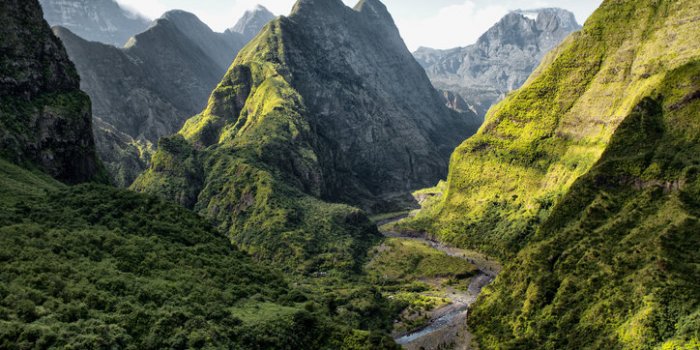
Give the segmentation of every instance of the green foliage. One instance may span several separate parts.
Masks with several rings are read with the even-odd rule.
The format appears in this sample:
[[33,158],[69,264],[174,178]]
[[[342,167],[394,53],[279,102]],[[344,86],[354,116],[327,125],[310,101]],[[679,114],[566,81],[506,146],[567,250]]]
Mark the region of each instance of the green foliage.
[[344,205],[327,203],[320,200],[321,170],[312,146],[316,141],[308,121],[302,117],[305,112],[300,96],[289,83],[290,77],[284,66],[284,53],[280,23],[274,22],[241,52],[226,77],[213,93],[208,106],[203,113],[189,120],[177,136],[161,141],[171,146],[160,148],[154,157],[152,167],[134,183],[132,189],[159,195],[187,206],[214,222],[221,230],[227,232],[234,241],[259,260],[273,262],[287,270],[308,275],[333,272],[344,273],[360,271],[366,250],[380,238],[375,228],[360,210]]
[[[349,323],[337,322],[325,306],[325,299],[312,297],[318,289],[290,287],[282,275],[252,261],[249,256],[232,247],[225,235],[220,234],[195,214],[157,198],[95,185],[67,187],[45,176],[31,173],[1,160],[0,185],[0,326],[0,349],[51,348],[79,349],[90,348],[143,349],[181,348],[276,349],[335,349],[341,347],[347,337],[350,343],[357,342]],[[355,296],[352,302],[374,299],[379,308],[364,310],[363,319],[380,318],[376,314],[385,303],[372,294]],[[392,349],[393,341],[379,336],[373,336],[364,341],[385,345],[377,348]]]
[[421,242],[411,240],[390,238],[381,246],[375,249],[375,253],[367,267],[371,274],[375,275],[378,280],[385,279],[393,281],[411,281],[426,278],[467,278],[475,275],[478,271],[475,266],[462,259],[449,256]]
[[574,184],[527,246],[507,267],[473,312],[471,323],[484,349],[536,348],[541,349],[693,349],[700,343],[700,269],[697,263],[700,259],[700,208],[698,186],[700,155],[700,60],[669,71],[655,90],[638,104],[619,126],[599,162]]
[[395,318],[398,322],[393,323],[393,332],[406,332],[426,326],[430,319],[429,312],[452,302],[451,297],[451,292],[458,288],[467,288],[469,279],[478,273],[478,269],[464,259],[447,255],[423,242],[401,238],[389,238],[380,246],[374,248],[370,254],[371,260],[365,266],[371,284],[377,286],[379,291],[390,300],[395,311],[401,313]]
[[427,206],[420,214],[402,224],[403,229],[427,231],[452,244],[476,248],[501,257],[511,257],[525,245],[579,177],[587,173],[599,160],[617,127],[640,101],[651,93],[665,77],[665,73],[700,57],[700,50],[692,41],[700,32],[700,26],[696,19],[700,10],[697,2],[688,0],[643,2],[627,0],[623,1],[606,1],[588,21],[583,30],[564,42],[543,64],[525,86],[492,109],[479,133],[462,144],[453,154],[447,188],[441,200]]

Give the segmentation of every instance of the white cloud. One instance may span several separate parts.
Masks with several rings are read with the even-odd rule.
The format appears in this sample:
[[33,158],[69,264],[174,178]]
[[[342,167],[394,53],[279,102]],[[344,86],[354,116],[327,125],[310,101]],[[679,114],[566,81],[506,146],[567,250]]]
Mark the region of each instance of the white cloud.
[[213,0],[115,0],[124,8],[142,15],[150,19],[158,18],[164,13],[169,10],[178,9],[193,13],[206,23],[213,29],[217,31],[222,31],[233,26],[246,10],[252,9],[257,5],[263,5],[275,14],[287,14],[292,8],[294,0],[235,0],[231,1]]
[[475,42],[481,34],[508,13],[509,8],[499,5],[489,5],[479,8],[472,0],[468,0],[461,4],[447,6],[440,9],[437,14],[421,19],[405,19],[397,18],[396,22],[409,49],[414,50],[420,46],[428,46],[434,48],[444,49],[467,45]]
[[118,3],[124,8],[128,10],[142,15],[150,19],[154,19],[157,18],[169,9],[165,4],[158,0],[117,0]]

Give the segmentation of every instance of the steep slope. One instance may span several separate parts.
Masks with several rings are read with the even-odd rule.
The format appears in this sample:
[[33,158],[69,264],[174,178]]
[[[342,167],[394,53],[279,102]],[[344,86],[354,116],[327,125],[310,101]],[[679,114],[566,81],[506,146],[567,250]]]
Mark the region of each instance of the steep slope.
[[[700,348],[700,265],[700,156],[700,60],[693,61],[665,73],[662,81],[637,104],[616,130],[604,154],[589,173],[577,180],[532,241],[504,271],[495,285],[472,314],[474,327],[485,349],[695,349]],[[677,14],[681,9],[672,5],[658,10]],[[696,15],[700,9],[696,4],[687,4]],[[671,23],[682,23],[682,18],[675,17]],[[608,5],[599,11],[613,10]]]
[[[294,302],[303,297],[289,288],[281,275],[253,263],[250,258],[232,247],[225,236],[216,232],[196,215],[177,206],[146,196],[93,185],[68,188],[57,182],[0,161],[0,262],[0,347],[4,349],[45,348],[123,348],[157,349],[179,347],[256,348],[321,348],[334,337],[334,331],[318,316],[308,312]],[[255,305],[265,307],[254,317],[247,316]]]
[[81,86],[92,98],[99,155],[105,162],[114,182],[121,186],[129,186],[148,164],[158,138],[176,133],[188,118],[200,111],[205,105],[211,91],[218,83],[245,42],[241,35],[234,33],[215,33],[195,16],[184,11],[170,11],[154,22],[148,30],[133,37],[123,49],[84,40],[64,28],[57,27],[53,30],[62,40],[82,79]]
[[696,59],[700,54],[700,50],[690,39],[698,34],[697,5],[690,1],[661,1],[654,4],[640,4],[630,1],[607,1],[589,21],[583,31],[574,35],[552,54],[523,88],[492,109],[478,134],[461,145],[453,155],[447,188],[443,199],[413,220],[412,227],[428,230],[447,240],[484,249],[494,254],[508,256],[520,249],[579,177],[589,172],[606,149],[614,132],[641,100],[652,92],[669,72]]
[[[0,164],[0,349],[145,349],[206,348],[231,349],[397,349],[396,345],[380,332],[387,329],[392,319],[384,313],[387,301],[354,285],[351,290],[355,295],[344,300],[328,298],[328,293],[309,293],[288,283],[281,274],[257,263],[231,245],[229,240],[199,216],[177,205],[153,197],[93,184],[70,187],[33,168],[26,169],[6,161],[3,157],[20,158],[26,153],[23,149],[3,148]],[[83,142],[91,136],[88,100],[77,88],[75,73],[58,41],[42,18],[37,0],[8,0],[0,3],[0,14],[6,29],[0,59],[2,63],[0,101],[16,102],[17,94],[34,97],[48,88],[42,82],[65,88],[80,97],[81,109],[72,110],[61,105],[72,101],[61,91],[55,91],[56,100],[33,99],[32,106],[60,112],[80,118],[87,126],[71,130],[78,138],[64,139],[65,147],[72,143],[86,152],[72,154],[71,163],[78,165],[95,160],[94,147]],[[7,114],[2,110],[3,138],[23,142],[24,129],[5,127],[5,122],[28,119]],[[41,137],[48,139],[65,131],[46,122]]]
[[490,107],[502,99],[510,92],[522,86],[546,53],[558,45],[571,33],[580,29],[572,12],[555,8],[547,8],[528,11],[516,11],[507,15],[480,37],[476,44],[470,46],[445,50],[436,50],[422,47],[413,54],[426,70],[432,82],[437,88],[459,95],[480,116],[484,116]]
[[44,16],[51,26],[63,26],[80,36],[86,39],[120,47],[124,45],[130,37],[147,29],[150,21],[124,9],[114,0],[39,0],[44,12]]
[[402,42],[390,16],[379,1],[361,1],[355,9],[346,8],[341,1],[302,0],[297,3],[291,15],[274,21],[240,53],[230,71],[211,96],[209,106],[199,115],[189,120],[178,136],[163,140],[150,169],[131,186],[136,190],[160,194],[193,208],[231,233],[233,239],[261,258],[285,263],[289,267],[307,272],[358,267],[366,248],[379,234],[359,211],[348,206],[325,203],[321,200],[359,204],[372,210],[398,205],[394,197],[403,198],[410,189],[435,181],[443,175],[446,158],[454,144],[469,133],[469,124],[448,110]]
[[276,16],[263,6],[259,5],[252,10],[246,11],[240,20],[231,28],[227,32],[237,33],[241,35],[246,42],[252,40],[260,31],[263,26],[273,20]]
[[95,180],[106,181],[102,166],[96,157],[91,129],[90,100],[79,88],[79,79],[74,67],[59,40],[54,37],[42,17],[40,7],[37,3],[11,0],[0,3],[0,19],[4,24],[0,30],[0,35],[3,39],[0,45],[0,97],[0,156],[15,163],[38,168],[65,182],[76,183]]

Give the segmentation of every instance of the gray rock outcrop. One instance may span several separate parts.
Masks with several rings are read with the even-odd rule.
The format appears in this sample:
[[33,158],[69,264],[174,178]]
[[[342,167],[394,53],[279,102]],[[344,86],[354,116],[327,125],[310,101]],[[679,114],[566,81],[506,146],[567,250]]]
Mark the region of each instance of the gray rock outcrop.
[[569,34],[580,29],[573,13],[565,10],[552,8],[524,11],[514,11],[507,15],[480,37],[475,45],[445,50],[438,50],[427,48],[420,48],[413,54],[425,69],[436,88],[460,95],[479,116],[483,117],[491,106],[504,98],[506,94],[522,86],[530,75],[539,64],[545,54],[562,42]]
[[240,34],[247,41],[252,40],[259,32],[262,27],[276,17],[276,16],[263,6],[259,5],[252,10],[246,11],[241,19],[236,23],[234,27],[230,28],[227,32],[236,33]]
[[177,132],[188,118],[198,113],[206,105],[209,95],[224,75],[238,52],[246,43],[242,35],[237,33],[215,33],[192,13],[176,10],[166,13],[154,22],[148,30],[131,38],[123,48],[87,41],[63,27],[55,27],[54,32],[63,42],[81,77],[81,88],[90,95],[93,102],[93,110],[98,151],[115,183],[120,186],[128,186],[147,166],[159,138]]
[[79,89],[79,77],[65,50],[41,16],[41,9],[37,1],[15,0],[2,0],[0,4],[0,39],[0,117],[0,157],[29,168],[37,168],[66,183],[77,183],[89,181],[106,181],[106,174],[96,155],[91,126],[90,99]]

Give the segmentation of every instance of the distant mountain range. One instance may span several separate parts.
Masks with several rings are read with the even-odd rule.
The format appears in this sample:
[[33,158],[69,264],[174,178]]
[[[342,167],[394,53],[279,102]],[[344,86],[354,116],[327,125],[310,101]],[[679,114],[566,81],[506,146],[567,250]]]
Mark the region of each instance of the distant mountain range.
[[81,37],[91,41],[96,41],[120,47],[125,44],[130,37],[147,29],[151,21],[141,16],[124,9],[114,0],[39,0],[44,12],[44,17],[50,25],[60,25],[70,30]]
[[257,35],[263,26],[275,18],[274,14],[273,14],[263,6],[259,5],[252,10],[246,11],[241,19],[231,28],[226,31],[229,32],[241,34],[245,41],[250,41]]
[[[212,89],[217,85],[239,51],[248,41],[244,35],[232,30],[217,34],[191,13],[174,10],[155,20],[147,30],[129,39],[123,48],[89,41],[63,27],[54,27],[54,32],[63,42],[81,77],[81,88],[88,93],[93,103],[94,125],[98,151],[115,183],[121,186],[128,186],[147,165],[158,138],[178,132],[185,120],[199,112],[205,106]],[[246,33],[258,32],[264,24],[262,18],[275,18],[262,6],[247,12],[235,27]]]
[[436,88],[443,90],[450,106],[458,110],[468,108],[483,117],[492,105],[504,98],[506,94],[522,86],[546,54],[565,39],[571,33],[580,29],[573,13],[562,9],[551,8],[523,11],[514,11],[507,15],[480,37],[475,45],[445,50],[438,50],[427,48],[420,48],[413,54],[425,69]]

